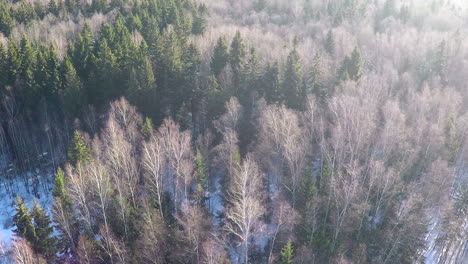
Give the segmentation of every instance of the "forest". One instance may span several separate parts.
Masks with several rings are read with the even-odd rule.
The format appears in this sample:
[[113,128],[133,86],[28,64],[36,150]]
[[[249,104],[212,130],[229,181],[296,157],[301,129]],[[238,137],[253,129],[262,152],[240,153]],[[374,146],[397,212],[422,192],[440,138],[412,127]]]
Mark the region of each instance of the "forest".
[[0,264],[332,264],[468,264],[468,3],[463,0],[1,0],[0,13]]

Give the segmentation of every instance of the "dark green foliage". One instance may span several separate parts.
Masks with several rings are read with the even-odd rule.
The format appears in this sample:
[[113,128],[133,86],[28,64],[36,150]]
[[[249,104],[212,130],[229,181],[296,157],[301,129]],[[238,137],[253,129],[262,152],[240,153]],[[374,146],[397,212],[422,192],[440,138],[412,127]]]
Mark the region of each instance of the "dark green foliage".
[[68,151],[68,158],[72,164],[77,164],[78,162],[83,163],[89,162],[90,161],[92,157],[91,155],[91,151],[87,146],[82,135],[77,131],[75,131],[74,134],[71,144]]
[[362,68],[363,64],[361,52],[359,47],[357,46],[356,46],[351,55],[351,60],[348,68],[348,72],[350,76],[351,79],[355,81],[359,80],[362,75],[363,71]]
[[304,91],[303,80],[303,73],[302,66],[299,55],[295,46],[288,56],[285,69],[282,88],[285,95],[285,102],[288,107],[296,109],[300,109],[303,105],[303,100],[306,100],[303,96]]
[[18,77],[20,73],[21,65],[21,59],[20,55],[19,50],[15,42],[11,42],[9,46],[8,53],[8,61],[7,65],[8,69],[7,68],[8,74],[8,83],[13,85],[15,81]]
[[88,91],[88,100],[96,104],[103,103],[108,99],[112,98],[116,91],[117,79],[116,81],[117,73],[117,60],[115,56],[108,45],[107,41],[104,39],[98,44],[96,54],[92,56],[92,63],[91,84]]
[[63,82],[62,94],[63,103],[66,108],[71,116],[78,116],[79,110],[83,105],[84,99],[83,89],[82,84],[74,67],[69,57],[66,57],[63,62],[62,69],[62,78]]
[[36,231],[32,221],[32,217],[29,212],[23,199],[19,195],[16,199],[16,203],[15,210],[16,212],[14,218],[13,216],[13,221],[17,229],[14,230],[15,234],[25,239],[34,245],[37,239]]
[[70,49],[69,50],[69,55],[71,58],[74,66],[80,78],[87,80],[88,75],[92,57],[93,41],[90,26],[86,23],[81,33],[77,37],[73,45],[69,45]]
[[215,46],[210,66],[211,66],[211,70],[213,74],[218,78],[220,74],[227,64],[229,59],[229,54],[228,49],[225,38],[221,37],[220,37],[217,42],[216,46]]
[[150,118],[146,117],[143,124],[142,129],[142,133],[145,139],[145,140],[149,140],[151,136],[153,133],[153,126],[152,122]]
[[192,33],[196,35],[201,35],[205,32],[207,23],[206,18],[202,15],[198,15],[194,17],[194,20],[192,24]]
[[58,168],[58,169],[55,176],[54,183],[54,187],[52,191],[52,193],[53,197],[58,198],[65,204],[69,204],[69,200],[65,187],[64,171],[60,168]]
[[60,15],[59,14],[59,9],[55,0],[50,0],[48,7],[48,11],[56,16]]
[[289,239],[288,241],[283,248],[281,252],[280,257],[279,264],[292,264],[293,262],[294,254],[294,250],[291,239],[290,241]]
[[0,32],[1,32],[6,36],[8,37],[10,34],[14,26],[14,21],[6,4],[7,3],[3,1],[1,2],[0,3]]
[[267,102],[270,103],[278,103],[283,102],[284,98],[284,94],[282,92],[281,82],[280,75],[279,67],[277,61],[273,64],[268,64],[262,80],[262,85],[265,89],[263,93]]
[[344,80],[349,80],[358,81],[361,77],[363,73],[363,63],[360,49],[356,46],[351,55],[351,58],[347,56],[345,58],[342,64],[342,65],[338,71],[338,75],[339,79]]
[[197,149],[196,158],[195,156],[196,164],[196,169],[198,181],[198,182],[204,190],[205,189],[207,188],[208,180],[207,168],[206,167],[204,158],[199,149]]
[[4,87],[8,82],[8,61],[7,52],[3,44],[0,43],[0,90],[4,88]]
[[23,0],[19,3],[19,7],[16,10],[15,14],[15,18],[17,22],[26,24],[37,18],[37,15],[34,8],[30,2],[27,2]]
[[325,42],[325,50],[326,50],[328,54],[333,55],[335,54],[335,46],[336,46],[332,30],[329,30],[329,32],[327,34]]
[[49,217],[41,206],[36,202],[35,201],[31,214],[32,218],[33,216],[35,231],[36,231],[37,241],[31,242],[35,251],[41,254],[46,258],[50,258],[54,256],[55,250],[55,239],[51,237],[53,232],[53,228],[51,225],[52,223]]

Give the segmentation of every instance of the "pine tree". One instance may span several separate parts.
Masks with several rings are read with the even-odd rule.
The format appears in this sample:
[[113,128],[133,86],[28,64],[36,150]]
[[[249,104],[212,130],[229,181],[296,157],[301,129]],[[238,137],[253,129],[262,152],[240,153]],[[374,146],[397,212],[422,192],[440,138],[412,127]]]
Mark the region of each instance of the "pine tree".
[[288,241],[283,248],[281,252],[279,264],[292,264],[293,262],[294,254],[294,250],[291,239],[290,241],[289,239]]
[[72,164],[82,163],[86,163],[90,161],[92,158],[91,151],[87,146],[82,135],[77,131],[75,130],[71,145],[68,151],[68,158]]
[[217,42],[216,46],[215,46],[210,66],[211,66],[211,70],[214,76],[219,77],[219,76],[227,64],[229,59],[228,47],[227,46],[226,41],[224,37],[220,37]]
[[325,42],[325,49],[329,55],[333,56],[335,53],[335,46],[336,46],[332,30],[329,30],[329,32],[327,34]]
[[300,109],[303,105],[303,100],[306,98],[303,98],[303,75],[302,66],[299,55],[296,49],[296,44],[293,49],[288,56],[286,64],[286,68],[283,81],[283,92],[285,96],[286,105],[291,108],[296,109]]
[[24,201],[21,197],[17,196],[15,209],[16,213],[14,217],[13,216],[13,221],[16,227],[14,231],[15,234],[27,240],[34,246],[37,241],[37,237],[35,228],[33,224],[31,215],[29,214],[28,209]]
[[41,254],[47,258],[54,256],[55,248],[55,239],[51,237],[53,232],[53,228],[51,225],[51,221],[49,217],[40,205],[35,200],[32,210],[31,215],[34,220],[34,226],[36,233],[37,239],[36,243],[32,243],[33,247],[37,253]]

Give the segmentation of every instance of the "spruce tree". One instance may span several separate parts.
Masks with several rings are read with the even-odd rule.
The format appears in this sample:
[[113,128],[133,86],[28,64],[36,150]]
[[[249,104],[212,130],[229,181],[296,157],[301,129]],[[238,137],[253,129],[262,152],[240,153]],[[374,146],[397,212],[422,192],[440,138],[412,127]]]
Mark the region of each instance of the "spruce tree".
[[34,220],[34,226],[36,233],[37,240],[36,243],[32,243],[33,247],[37,253],[41,253],[44,257],[49,258],[53,256],[55,251],[55,239],[51,237],[53,232],[53,228],[51,225],[52,223],[49,217],[41,206],[35,200],[32,210],[31,215]]
[[289,239],[288,241],[283,248],[281,252],[279,264],[292,264],[293,262],[294,254],[294,250],[291,239],[290,241]]
[[303,98],[303,75],[302,66],[299,55],[296,49],[296,44],[293,49],[288,56],[286,64],[286,67],[283,82],[283,92],[285,96],[286,105],[291,108],[296,109],[300,109],[303,105],[303,100],[306,98]]
[[62,68],[62,91],[62,95],[64,106],[68,111],[71,116],[77,116],[80,108],[84,104],[85,104],[82,84],[74,67],[72,63],[70,58],[68,56],[64,58]]
[[268,64],[263,78],[264,95],[267,102],[270,103],[280,103],[284,101],[284,95],[282,92],[280,74],[279,67],[277,61],[273,64]]
[[202,15],[196,15],[192,24],[192,33],[196,35],[201,35],[205,32],[207,23],[206,18]]
[[68,158],[72,164],[83,163],[89,162],[92,158],[91,151],[87,146],[82,135],[77,131],[75,130],[73,138],[70,146],[68,152]]
[[198,178],[198,182],[204,190],[205,188],[206,190],[208,181],[207,169],[206,167],[204,158],[199,149],[197,149],[196,158],[196,169]]
[[228,49],[225,38],[224,37],[220,37],[217,42],[216,46],[215,46],[212,58],[210,65],[211,66],[211,70],[214,76],[219,77],[219,76],[227,64],[229,59],[229,54]]
[[92,57],[93,44],[93,40],[90,25],[86,23],[85,24],[82,31],[76,38],[74,45],[69,45],[69,54],[71,58],[77,72],[81,79],[83,80],[87,79],[89,72],[90,65]]
[[8,82],[10,85],[14,83],[18,77],[20,73],[21,69],[21,58],[20,56],[18,47],[14,41],[13,41],[9,43],[8,54],[8,65],[7,63],[8,70],[7,68],[8,74]]
[[3,89],[6,84],[7,84],[8,80],[8,64],[7,59],[8,61],[6,49],[2,43],[0,43],[0,89]]
[[151,136],[153,133],[153,126],[152,122],[150,118],[146,117],[143,123],[143,125],[141,131],[145,139],[145,140],[149,140]]
[[2,32],[5,36],[9,37],[14,26],[14,21],[8,8],[5,1],[1,1],[0,4],[0,32]]
[[325,42],[325,49],[329,55],[334,55],[335,53],[335,42],[332,30],[329,30],[329,32],[327,34]]
[[65,184],[64,173],[62,169],[58,167],[54,181],[54,187],[52,191],[53,198],[54,197],[60,199],[64,205],[71,205],[65,188]]
[[246,56],[246,51],[245,46],[242,39],[239,31],[237,31],[231,43],[229,55],[229,60],[233,74],[233,83],[235,95],[242,97],[241,85],[243,80],[242,72],[242,68],[244,67]]
[[45,95],[50,99],[55,99],[58,94],[59,90],[61,86],[60,71],[60,64],[57,52],[54,46],[52,45],[49,49],[48,57],[47,62],[47,82],[46,91]]
[[357,81],[361,78],[363,72],[362,68],[363,64],[361,53],[361,52],[358,46],[356,46],[351,55],[350,63],[348,65],[348,71],[349,75],[352,80]]
[[92,74],[92,84],[89,88],[88,93],[88,98],[92,103],[97,104],[102,103],[113,97],[113,96],[117,91],[116,87],[115,87],[117,83],[116,79],[117,75],[117,61],[116,57],[113,53],[108,45],[107,41],[104,38],[99,44],[95,55],[92,56],[93,73]]
[[14,231],[15,234],[25,239],[29,242],[34,246],[37,241],[37,237],[35,228],[33,224],[31,215],[29,214],[28,209],[24,201],[21,197],[17,196],[15,209],[16,213],[13,218],[13,221],[16,227]]

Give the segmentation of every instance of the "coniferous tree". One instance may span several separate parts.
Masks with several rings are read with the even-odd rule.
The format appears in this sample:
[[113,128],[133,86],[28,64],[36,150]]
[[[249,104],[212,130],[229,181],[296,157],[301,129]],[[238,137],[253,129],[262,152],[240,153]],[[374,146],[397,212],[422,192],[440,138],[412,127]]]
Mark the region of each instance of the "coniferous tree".
[[59,9],[55,0],[50,0],[48,6],[48,12],[52,13],[53,15],[58,16],[59,14]]
[[210,66],[211,66],[211,70],[214,76],[219,77],[220,73],[221,73],[227,64],[229,59],[229,54],[228,49],[225,38],[224,37],[220,37],[217,42],[216,46],[215,46]]
[[3,44],[1,42],[0,44],[0,90],[4,88],[4,87],[8,82],[8,66],[7,62],[8,58],[7,56],[7,52]]
[[208,180],[207,169],[206,167],[204,158],[199,149],[197,149],[195,160],[196,160],[196,169],[198,181],[199,185],[203,188],[201,189],[206,189],[207,187]]
[[327,34],[325,42],[325,49],[329,55],[333,56],[335,53],[335,42],[332,30],[329,30],[329,32]]
[[78,162],[82,163],[86,163],[90,161],[92,159],[91,152],[91,151],[87,146],[82,135],[77,131],[75,131],[74,134],[68,153],[68,158],[72,164],[77,164]]
[[302,100],[304,100],[303,95],[303,75],[302,66],[299,55],[296,49],[296,43],[293,49],[288,56],[286,65],[283,82],[283,92],[285,95],[286,106],[296,109],[300,109],[302,106]]
[[117,92],[115,87],[117,83],[116,81],[117,73],[117,60],[115,56],[108,45],[107,41],[104,38],[99,44],[97,48],[96,54],[92,56],[93,69],[92,78],[92,86],[91,84],[88,91],[89,101],[95,104],[102,103],[111,98]]
[[52,45],[49,50],[49,52],[47,58],[47,86],[45,95],[50,99],[56,99],[56,97],[58,93],[61,86],[60,73],[60,64],[57,52],[54,46]]
[[55,240],[56,239],[52,238],[53,228],[51,225],[52,223],[49,217],[42,207],[35,200],[32,210],[31,215],[34,220],[34,226],[37,238],[37,242],[32,244],[36,252],[41,254],[47,258],[54,256],[55,248]]
[[85,104],[82,84],[74,67],[72,63],[70,57],[66,56],[63,62],[62,71],[62,77],[63,81],[62,83],[63,87],[62,89],[64,106],[68,111],[71,116],[75,116],[78,114],[80,107]]
[[294,250],[291,239],[290,241],[289,239],[288,241],[283,248],[281,252],[279,264],[292,264],[293,262],[294,254]]
[[3,1],[1,2],[0,3],[0,32],[2,32],[5,36],[9,37],[14,26],[14,21],[11,15],[10,10],[8,10],[8,8],[6,4],[7,3]]
[[351,55],[351,57],[350,61],[348,65],[348,72],[351,79],[355,81],[358,81],[362,75],[363,71],[362,68],[363,64],[362,59],[361,52],[358,46],[356,46]]
[[54,187],[52,191],[52,193],[53,197],[58,198],[65,204],[69,204],[69,198],[66,191],[65,186],[64,171],[60,168],[58,168],[58,169],[55,176],[54,183]]
[[206,18],[202,15],[196,15],[192,24],[192,33],[196,35],[201,35],[205,32],[207,23]]
[[[259,81],[260,77],[259,68],[259,59],[255,49],[251,47],[250,53],[244,68],[244,78],[245,84],[244,86],[247,90],[251,90],[258,91],[259,87]],[[246,93],[242,95],[240,95],[240,97],[244,96],[244,97],[249,95]]]
[[143,123],[142,129],[141,131],[146,141],[150,139],[152,134],[153,134],[153,126],[152,122],[150,118],[146,117]]
[[28,211],[28,209],[23,199],[19,195],[16,199],[16,203],[15,208],[16,213],[14,217],[13,216],[13,221],[16,227],[15,231],[14,229],[15,234],[27,240],[34,246],[37,241],[37,237],[35,228],[33,224],[32,217]]
[[76,38],[74,45],[69,45],[70,49],[69,50],[69,54],[72,60],[74,66],[78,74],[82,80],[87,80],[89,72],[89,68],[91,63],[93,46],[93,40],[90,25],[86,23],[85,24],[82,31]]
[[19,50],[15,42],[13,41],[9,44],[8,53],[8,82],[9,84],[13,84],[18,77],[20,73],[21,69],[21,58],[19,54]]
[[235,94],[239,97],[243,91],[241,91],[242,79],[243,79],[242,72],[245,63],[246,53],[245,45],[244,44],[239,31],[237,31],[231,43],[229,54],[229,60],[233,74],[233,83]]
[[20,44],[21,67],[20,68],[19,77],[21,81],[21,88],[20,97],[25,104],[32,107],[36,105],[38,100],[37,99],[40,93],[37,88],[37,85],[34,74],[36,70],[37,63],[36,58],[36,51],[31,42],[23,34]]
[[280,75],[279,67],[277,61],[273,64],[268,64],[263,78],[263,86],[265,90],[264,93],[265,98],[268,103],[279,103],[284,101],[284,95],[282,92],[281,82]]

